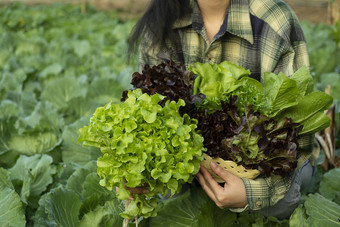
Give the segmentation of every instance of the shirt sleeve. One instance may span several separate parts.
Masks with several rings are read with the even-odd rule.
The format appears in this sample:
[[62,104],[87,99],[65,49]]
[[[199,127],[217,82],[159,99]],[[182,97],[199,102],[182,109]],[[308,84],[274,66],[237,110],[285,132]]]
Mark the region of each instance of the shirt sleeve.
[[281,199],[282,199],[290,187],[292,179],[292,175],[283,178],[275,175],[266,178],[260,177],[253,180],[242,178],[246,189],[246,193],[249,209],[254,210],[258,210],[267,207],[272,206],[277,203]]
[[294,172],[284,177],[276,175],[272,175],[269,177],[259,177],[253,180],[249,179],[242,178],[244,184],[246,189],[246,193],[248,204],[249,209],[254,210],[259,210],[263,208],[268,207],[275,205],[278,201],[282,199],[291,186],[294,174],[301,166],[304,161],[308,160],[312,155],[313,146],[314,140],[314,134],[304,136],[299,139],[299,152],[298,165]]

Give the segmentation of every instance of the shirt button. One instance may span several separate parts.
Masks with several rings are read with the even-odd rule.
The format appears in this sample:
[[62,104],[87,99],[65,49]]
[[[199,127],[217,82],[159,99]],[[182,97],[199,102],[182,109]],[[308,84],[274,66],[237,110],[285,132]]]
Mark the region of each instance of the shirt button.
[[256,203],[256,207],[259,208],[262,206],[262,202],[261,201],[257,201]]

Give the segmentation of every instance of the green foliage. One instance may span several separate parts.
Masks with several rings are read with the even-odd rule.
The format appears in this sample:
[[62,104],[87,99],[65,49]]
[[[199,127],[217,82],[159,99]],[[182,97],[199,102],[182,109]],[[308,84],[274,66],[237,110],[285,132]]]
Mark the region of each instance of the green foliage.
[[191,188],[191,189],[171,200],[165,200],[160,203],[158,215],[149,220],[148,226],[152,227],[161,226],[169,226],[174,227],[181,226],[190,227],[213,226],[226,226],[224,227],[233,226],[274,226],[281,227],[288,226],[288,220],[279,220],[273,217],[266,218],[263,215],[246,211],[241,213],[234,213],[227,209],[219,209],[209,198],[201,188]]
[[340,168],[336,168],[338,169],[333,169],[330,171],[324,174],[320,183],[320,186],[319,191],[321,195],[328,199],[332,200],[336,198],[338,192],[339,194],[340,190]]
[[0,226],[25,226],[26,222],[24,212],[23,205],[19,195],[15,192],[14,187],[10,179],[10,173],[6,169],[0,168]]
[[313,193],[309,194],[303,204],[300,205],[294,212],[290,218],[289,224],[292,226],[340,226],[340,205],[337,200],[337,196],[340,192],[339,177],[339,168],[333,169],[326,173],[322,178],[320,184],[319,193]]

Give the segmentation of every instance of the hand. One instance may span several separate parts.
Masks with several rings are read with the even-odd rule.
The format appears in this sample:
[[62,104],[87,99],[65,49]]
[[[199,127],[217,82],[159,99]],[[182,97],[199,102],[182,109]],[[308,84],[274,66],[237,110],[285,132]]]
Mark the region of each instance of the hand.
[[212,171],[222,178],[225,182],[224,187],[220,186],[212,177],[208,171],[205,167],[201,166],[200,171],[197,175],[199,181],[203,189],[206,193],[215,203],[218,207],[223,208],[242,208],[247,205],[246,190],[242,179],[238,177],[212,162],[210,164]]

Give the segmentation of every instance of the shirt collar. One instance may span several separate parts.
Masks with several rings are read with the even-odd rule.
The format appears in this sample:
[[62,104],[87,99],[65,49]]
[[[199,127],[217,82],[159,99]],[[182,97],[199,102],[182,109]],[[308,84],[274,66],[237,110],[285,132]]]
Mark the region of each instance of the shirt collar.
[[[227,22],[226,32],[227,31],[246,40],[252,44],[254,43],[253,36],[253,32],[250,18],[249,5],[249,0],[231,0],[227,15],[225,19]],[[173,29],[186,27],[192,25],[194,30],[200,30],[203,25],[203,20],[201,16],[199,8],[196,0],[191,0],[190,3],[193,9],[191,14],[186,17],[176,21],[173,26]]]

